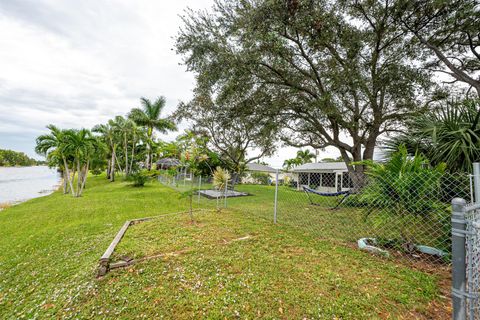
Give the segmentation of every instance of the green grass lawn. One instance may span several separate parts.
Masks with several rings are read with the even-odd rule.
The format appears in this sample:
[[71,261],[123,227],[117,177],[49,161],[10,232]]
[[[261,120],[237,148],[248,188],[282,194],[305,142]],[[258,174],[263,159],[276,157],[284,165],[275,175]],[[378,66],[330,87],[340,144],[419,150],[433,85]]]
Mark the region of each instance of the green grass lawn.
[[[143,188],[133,188],[122,182],[109,183],[102,177],[92,177],[82,198],[77,199],[57,193],[0,211],[0,319],[33,318],[162,318],[259,318],[312,318],[339,319],[410,318],[422,315],[431,301],[439,298],[438,277],[395,264],[302,231],[287,224],[274,225],[266,219],[260,219],[255,209],[267,215],[269,209],[261,194],[232,200],[228,210],[195,213],[196,224],[189,224],[188,215],[167,216],[132,226],[128,231],[115,254],[139,257],[167,252],[167,257],[142,262],[126,269],[114,270],[102,279],[94,279],[98,260],[125,220],[182,211],[188,207],[187,199],[179,197],[178,193],[157,183],[152,183]],[[250,238],[233,241],[246,236]]]

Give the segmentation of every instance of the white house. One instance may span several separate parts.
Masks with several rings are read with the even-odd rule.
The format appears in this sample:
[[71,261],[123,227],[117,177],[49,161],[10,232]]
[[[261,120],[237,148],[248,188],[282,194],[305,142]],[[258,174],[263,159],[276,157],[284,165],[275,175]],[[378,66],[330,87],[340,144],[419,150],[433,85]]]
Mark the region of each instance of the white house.
[[277,170],[267,165],[256,163],[249,163],[246,165],[246,169],[245,171],[246,175],[242,178],[242,183],[253,184],[259,183],[259,181],[253,177],[252,178],[252,173],[263,173],[268,174],[270,183],[275,181],[276,171]]
[[293,179],[296,183],[298,191],[303,185],[313,189],[323,192],[333,192],[346,191],[353,187],[351,180],[348,174],[348,170],[346,164],[343,162],[327,162],[323,163],[309,163],[296,167],[291,170],[293,174]]

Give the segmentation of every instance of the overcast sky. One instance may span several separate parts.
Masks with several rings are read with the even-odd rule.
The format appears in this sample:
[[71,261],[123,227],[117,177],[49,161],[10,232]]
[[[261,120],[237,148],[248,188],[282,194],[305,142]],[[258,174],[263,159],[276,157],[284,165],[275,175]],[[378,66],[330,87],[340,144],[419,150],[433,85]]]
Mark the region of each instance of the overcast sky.
[[[173,1],[139,0],[0,0],[0,147],[24,152],[38,158],[33,151],[36,136],[43,133],[47,124],[54,124],[60,127],[90,128],[96,124],[105,122],[117,115],[124,115],[133,107],[139,106],[139,96],[153,98],[163,94],[167,99],[166,114],[172,113],[180,101],[189,100],[194,83],[192,74],[188,73],[173,49],[174,38],[181,25],[180,16],[187,7],[194,9],[209,8],[214,1],[208,0],[179,0]],[[280,167],[285,158],[294,157],[294,148],[282,148],[278,155],[266,160],[275,167]],[[179,133],[174,133],[160,138],[170,140]],[[321,157],[336,156],[335,152],[329,152]]]

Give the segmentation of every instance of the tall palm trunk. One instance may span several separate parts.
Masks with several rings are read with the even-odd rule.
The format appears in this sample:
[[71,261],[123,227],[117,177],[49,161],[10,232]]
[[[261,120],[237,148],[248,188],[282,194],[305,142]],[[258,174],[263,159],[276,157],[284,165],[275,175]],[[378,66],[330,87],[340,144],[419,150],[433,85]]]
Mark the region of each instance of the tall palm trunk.
[[66,177],[70,187],[70,192],[72,192],[72,195],[74,191],[73,184],[70,178],[70,173],[68,167],[67,162],[65,157],[63,157],[64,167],[65,165]]
[[63,194],[67,194],[69,190],[68,189],[68,178],[67,180],[65,169],[63,169],[62,172],[62,180],[63,180],[62,184],[63,190]]
[[83,175],[82,176],[82,171],[80,165],[80,161],[77,157],[77,170],[78,174],[77,181],[77,188],[75,193],[75,197],[79,197],[79,194],[81,182]]
[[128,177],[129,172],[128,159],[128,150],[127,139],[127,135],[125,131],[124,136],[124,145],[125,163],[125,173]]
[[110,179],[111,175],[111,161],[109,158],[107,161],[107,179]]
[[147,143],[147,150],[146,163],[146,167],[149,171],[151,169],[150,160],[150,143]]
[[130,164],[129,172],[132,172],[133,168],[133,164],[135,152],[136,143],[135,142],[135,134],[133,137],[132,148],[132,152]]
[[80,188],[78,192],[78,196],[82,196],[81,195],[84,189],[86,183],[87,177],[89,166],[89,160],[87,160],[86,166],[85,166],[83,175],[82,176],[82,180]]
[[113,182],[115,181],[115,153],[113,150],[112,155],[111,162],[110,181]]
[[151,127],[149,127],[147,133],[147,140],[148,138],[147,147],[147,151],[146,166],[149,171],[151,170],[151,144],[153,132],[153,128]]

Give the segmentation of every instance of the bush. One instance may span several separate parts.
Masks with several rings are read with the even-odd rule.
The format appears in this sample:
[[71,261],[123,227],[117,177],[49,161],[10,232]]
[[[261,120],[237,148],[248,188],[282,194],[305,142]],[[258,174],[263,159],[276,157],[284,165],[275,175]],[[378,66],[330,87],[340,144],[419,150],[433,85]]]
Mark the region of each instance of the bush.
[[158,176],[159,175],[159,171],[155,170],[147,171],[149,170],[141,170],[132,173],[129,175],[128,180],[132,181],[132,186],[137,187],[143,187],[147,182],[152,180]]
[[445,165],[441,164],[435,167],[431,167],[426,158],[421,155],[417,154],[413,157],[408,156],[407,150],[404,146],[400,146],[398,151],[392,154],[390,159],[386,164],[382,164],[371,162],[365,162],[368,167],[367,173],[370,178],[370,183],[363,191],[360,197],[360,201],[376,207],[385,207],[398,214],[407,214],[426,215],[444,208],[440,196],[441,179],[444,173]]
[[226,185],[231,177],[229,171],[220,167],[217,167],[213,174],[213,186],[218,190],[224,190]]
[[269,185],[271,180],[269,174],[260,172],[253,172],[252,174],[251,172],[251,177],[257,185],[258,184],[265,185]]

